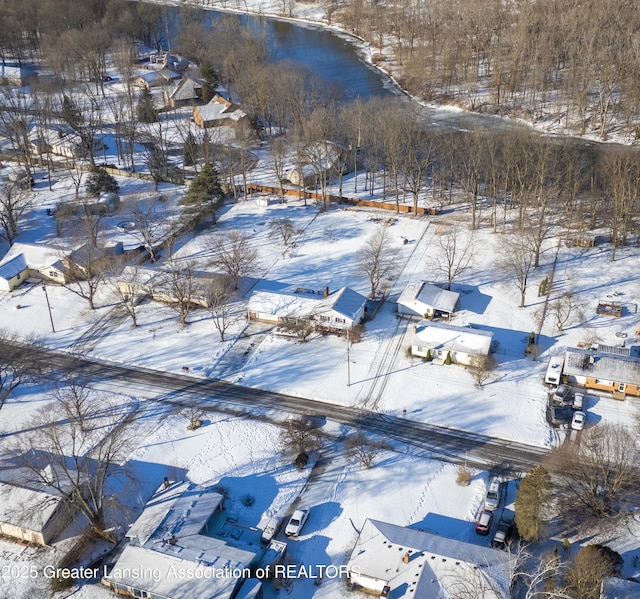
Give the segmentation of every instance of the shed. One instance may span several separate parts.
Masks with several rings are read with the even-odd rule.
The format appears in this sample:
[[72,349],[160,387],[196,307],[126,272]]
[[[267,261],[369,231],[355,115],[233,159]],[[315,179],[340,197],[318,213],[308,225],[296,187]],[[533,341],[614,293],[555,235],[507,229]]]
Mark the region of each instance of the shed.
[[440,315],[444,315],[448,317],[455,311],[460,297],[458,293],[443,289],[430,283],[422,282],[409,284],[403,291],[397,301],[397,310],[399,314],[403,314],[425,318],[429,318]]
[[471,326],[457,326],[441,323],[436,323],[428,321],[421,321],[415,328],[415,334],[410,346],[412,355],[422,357],[430,357],[435,361],[444,362],[448,355],[452,363],[471,365],[475,356],[488,356],[492,350],[493,332],[475,329]]

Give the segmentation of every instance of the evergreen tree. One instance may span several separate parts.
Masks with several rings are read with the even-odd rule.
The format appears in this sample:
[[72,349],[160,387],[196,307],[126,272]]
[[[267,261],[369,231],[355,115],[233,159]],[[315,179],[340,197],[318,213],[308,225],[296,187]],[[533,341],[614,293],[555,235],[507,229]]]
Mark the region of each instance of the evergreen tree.
[[210,162],[204,164],[200,173],[193,180],[190,185],[188,190],[183,199],[183,204],[191,206],[197,206],[200,210],[203,216],[212,215],[215,223],[215,214],[222,204],[224,196],[217,170]]
[[518,531],[522,539],[526,541],[539,541],[542,532],[543,510],[550,498],[551,482],[550,474],[542,466],[538,465],[521,480],[515,502],[515,519]]
[[109,174],[104,168],[98,167],[89,174],[86,184],[86,192],[93,196],[97,196],[103,192],[115,193],[116,195],[119,191],[119,185],[114,177]]
[[197,154],[197,143],[195,138],[191,131],[189,131],[186,139],[184,144],[183,155],[184,166],[192,166],[196,164]]
[[219,82],[218,76],[214,69],[212,64],[208,61],[204,61],[200,68],[200,77],[204,80],[205,84],[202,89],[202,99],[205,103],[210,101],[216,93],[216,88]]
[[140,122],[147,123],[153,123],[158,121],[158,111],[156,110],[151,92],[148,87],[144,87],[141,92],[136,109],[137,118]]

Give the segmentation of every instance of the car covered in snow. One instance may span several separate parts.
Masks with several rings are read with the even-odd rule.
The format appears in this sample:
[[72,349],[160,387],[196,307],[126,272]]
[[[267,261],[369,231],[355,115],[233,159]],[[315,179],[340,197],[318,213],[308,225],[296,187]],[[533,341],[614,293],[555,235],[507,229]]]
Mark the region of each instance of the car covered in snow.
[[285,534],[288,536],[299,536],[302,529],[308,518],[309,513],[309,509],[297,509],[292,515],[285,529]]
[[491,543],[491,547],[497,549],[506,550],[510,544],[513,532],[513,523],[501,519],[498,523],[493,537]]
[[490,511],[494,511],[499,507],[501,496],[501,485],[500,481],[496,478],[492,478],[489,485],[485,498],[484,503],[484,509]]
[[586,418],[586,413],[582,411],[576,411],[573,416],[571,424],[571,428],[574,430],[579,431],[583,429],[585,424]]
[[483,510],[479,515],[476,521],[475,530],[477,534],[484,535],[488,535],[490,530],[493,519],[493,512],[487,510]]

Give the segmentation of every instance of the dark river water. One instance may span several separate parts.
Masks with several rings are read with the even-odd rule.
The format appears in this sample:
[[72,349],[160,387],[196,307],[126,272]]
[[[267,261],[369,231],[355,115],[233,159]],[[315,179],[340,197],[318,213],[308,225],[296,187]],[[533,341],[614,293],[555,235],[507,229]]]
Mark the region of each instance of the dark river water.
[[[204,10],[205,21],[212,23],[224,15],[225,19],[234,18],[259,35],[264,35],[269,49],[275,60],[286,60],[299,63],[315,74],[330,87],[338,91],[342,99],[349,100],[359,96],[363,99],[391,95],[393,85],[387,77],[361,60],[354,45],[330,31],[307,25],[278,20],[256,15],[248,15]],[[177,28],[179,9],[175,8],[170,11],[170,31],[175,32]]]

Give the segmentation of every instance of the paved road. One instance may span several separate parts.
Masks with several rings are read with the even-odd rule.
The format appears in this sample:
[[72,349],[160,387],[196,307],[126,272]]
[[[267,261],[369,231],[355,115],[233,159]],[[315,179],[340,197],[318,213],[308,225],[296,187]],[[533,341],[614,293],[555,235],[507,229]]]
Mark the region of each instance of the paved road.
[[137,395],[158,401],[182,405],[195,400],[201,402],[204,409],[263,419],[282,420],[282,412],[324,417],[332,421],[382,435],[388,440],[409,444],[424,451],[423,455],[455,463],[465,462],[471,466],[489,469],[502,469],[513,472],[526,472],[541,461],[547,450],[541,447],[494,438],[469,432],[432,425],[352,407],[344,406],[247,387],[214,379],[201,379],[184,374],[176,374],[112,363],[82,356],[75,356],[52,350],[44,350],[47,363],[54,369],[73,372],[85,383],[105,386],[129,395]]

